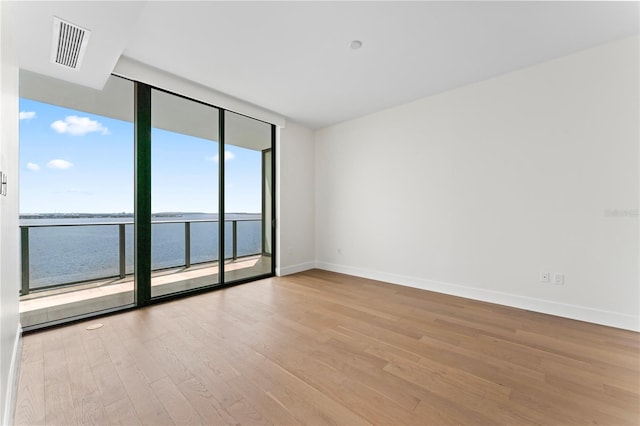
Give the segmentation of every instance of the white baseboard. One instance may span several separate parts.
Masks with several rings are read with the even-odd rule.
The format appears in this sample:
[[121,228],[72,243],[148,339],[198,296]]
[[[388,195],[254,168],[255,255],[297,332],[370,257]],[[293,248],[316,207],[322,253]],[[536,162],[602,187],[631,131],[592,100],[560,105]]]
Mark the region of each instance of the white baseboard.
[[317,262],[315,266],[320,269],[401,285],[487,302],[573,319],[633,331],[640,331],[640,317],[581,306],[546,300],[474,287],[393,274],[360,268],[324,262]]
[[12,425],[15,411],[20,364],[22,337],[22,329],[20,324],[18,324],[12,352],[12,356],[9,371],[7,382],[6,397],[4,402],[4,406],[2,424],[5,425]]
[[315,262],[307,262],[299,264],[278,268],[277,272],[277,276],[283,276],[292,274],[304,271],[315,268]]

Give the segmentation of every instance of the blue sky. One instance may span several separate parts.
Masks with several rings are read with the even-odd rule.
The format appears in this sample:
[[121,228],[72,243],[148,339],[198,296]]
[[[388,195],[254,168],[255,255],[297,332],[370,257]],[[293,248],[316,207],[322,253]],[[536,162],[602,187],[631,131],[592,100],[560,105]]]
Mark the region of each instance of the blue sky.
[[[73,212],[88,213],[133,212],[133,173],[134,167],[133,124],[25,99],[20,99],[20,213],[66,213]],[[171,211],[218,213],[218,143],[153,128],[152,137],[152,209],[153,213]],[[261,211],[261,152],[233,146],[226,146],[226,164],[225,200],[227,212],[241,212],[256,213]]]

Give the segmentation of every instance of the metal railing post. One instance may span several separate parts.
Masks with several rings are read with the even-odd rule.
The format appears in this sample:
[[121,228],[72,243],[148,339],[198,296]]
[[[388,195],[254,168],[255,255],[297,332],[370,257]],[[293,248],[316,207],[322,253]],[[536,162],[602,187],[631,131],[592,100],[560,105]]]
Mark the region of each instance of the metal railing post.
[[184,227],[185,235],[185,267],[188,268],[191,266],[190,247],[190,222],[185,222],[185,229]]
[[125,278],[126,272],[126,262],[125,239],[125,224],[121,223],[123,224],[119,224],[119,275],[120,279]]
[[237,221],[233,219],[232,224],[232,256],[233,260],[236,260],[238,256],[237,255]]
[[29,227],[21,227],[21,290],[20,294],[23,296],[29,294],[29,286],[30,282],[29,269]]

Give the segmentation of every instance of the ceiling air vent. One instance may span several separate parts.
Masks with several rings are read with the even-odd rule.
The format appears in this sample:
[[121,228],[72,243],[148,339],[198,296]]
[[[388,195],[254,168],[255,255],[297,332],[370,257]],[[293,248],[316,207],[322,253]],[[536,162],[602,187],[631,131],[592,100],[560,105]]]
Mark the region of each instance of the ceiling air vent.
[[82,28],[78,26],[54,17],[52,50],[51,55],[51,61],[58,64],[74,69],[78,69],[82,62],[90,35],[90,31]]

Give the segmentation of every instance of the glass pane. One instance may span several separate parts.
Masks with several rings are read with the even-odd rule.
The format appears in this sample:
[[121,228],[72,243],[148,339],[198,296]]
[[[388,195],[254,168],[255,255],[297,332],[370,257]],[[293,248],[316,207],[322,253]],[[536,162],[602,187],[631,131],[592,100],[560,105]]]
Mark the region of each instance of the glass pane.
[[272,228],[266,224],[272,224],[273,220],[272,213],[273,176],[272,171],[273,164],[272,155],[272,149],[263,150],[263,184],[264,192],[263,207],[265,219],[263,229],[262,228],[264,245],[263,250],[265,254],[272,255],[272,248],[273,244],[272,239]]
[[219,281],[218,243],[218,109],[157,90],[152,90],[152,278],[151,296],[155,297],[206,286],[217,285]]
[[21,170],[20,193],[21,260],[24,269],[20,306],[22,326],[30,326],[133,304],[133,159],[133,82],[111,76],[101,92],[24,71],[20,72],[20,164]]
[[[78,226],[32,226],[29,231],[29,249],[30,283],[31,291],[48,287],[52,287],[100,279],[115,277],[119,275],[119,230],[117,225],[111,226],[91,226],[78,221]],[[85,266],[92,265],[91,269]]]
[[152,223],[152,270],[158,270],[170,268],[180,267],[185,265],[185,237],[184,230],[185,224],[182,222],[172,222],[159,220],[156,223]]
[[217,220],[213,221],[193,221],[190,226],[191,228],[191,263],[194,264],[213,262],[217,261],[218,257],[219,246],[218,243],[219,225]]
[[271,125],[263,122],[230,112],[225,112],[225,119],[225,281],[230,282],[272,273],[271,238],[271,194],[269,187],[271,180]]

